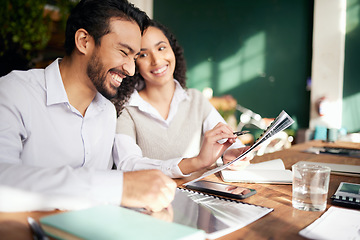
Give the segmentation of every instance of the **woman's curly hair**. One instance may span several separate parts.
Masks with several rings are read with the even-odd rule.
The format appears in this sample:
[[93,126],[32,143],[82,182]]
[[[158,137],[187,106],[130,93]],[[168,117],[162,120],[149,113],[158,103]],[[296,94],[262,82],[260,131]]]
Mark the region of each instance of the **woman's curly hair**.
[[[176,63],[174,72],[173,76],[180,84],[184,88],[186,88],[186,63],[184,55],[183,48],[179,44],[177,40],[174,35],[170,31],[170,30],[163,25],[158,22],[154,20],[150,20],[148,27],[153,27],[157,28],[162,31],[168,40],[173,51],[175,56]],[[145,83],[144,79],[136,69],[136,73],[131,77],[126,77],[121,84],[120,88],[119,88],[117,96],[112,99],[117,111],[117,115],[120,115],[125,103],[126,103],[135,89],[140,90],[145,87]]]

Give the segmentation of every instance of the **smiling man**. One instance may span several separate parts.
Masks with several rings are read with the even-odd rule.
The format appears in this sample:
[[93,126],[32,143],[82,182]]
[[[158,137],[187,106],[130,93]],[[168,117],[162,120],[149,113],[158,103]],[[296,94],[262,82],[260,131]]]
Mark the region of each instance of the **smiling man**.
[[[146,14],[124,0],[82,0],[72,11],[67,22],[65,46],[66,54],[64,58],[56,60],[45,69],[34,69],[27,71],[14,71],[0,79],[0,185],[52,197],[68,197],[76,199],[84,199],[92,204],[108,203],[133,207],[144,207],[150,210],[157,211],[168,206],[174,196],[176,183],[158,171],[144,171],[123,173],[111,170],[113,164],[112,155],[116,121],[116,112],[114,106],[108,99],[120,94],[126,100],[127,94],[122,85],[127,77],[133,75],[135,71],[134,61],[139,53],[142,32],[148,21]],[[55,200],[56,204],[47,207],[67,209],[72,207]]]

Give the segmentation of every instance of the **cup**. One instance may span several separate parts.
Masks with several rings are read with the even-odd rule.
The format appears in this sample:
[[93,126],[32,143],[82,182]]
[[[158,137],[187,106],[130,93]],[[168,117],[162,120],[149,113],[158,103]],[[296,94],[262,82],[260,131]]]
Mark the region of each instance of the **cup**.
[[329,167],[317,165],[313,163],[308,163],[300,162],[302,163],[297,163],[292,166],[293,181],[292,186],[292,203],[293,207],[300,210],[311,211],[324,211],[326,208],[328,191],[330,176],[331,169]]
[[338,134],[339,130],[335,128],[328,128],[327,131],[327,142],[333,142],[337,141],[338,137]]

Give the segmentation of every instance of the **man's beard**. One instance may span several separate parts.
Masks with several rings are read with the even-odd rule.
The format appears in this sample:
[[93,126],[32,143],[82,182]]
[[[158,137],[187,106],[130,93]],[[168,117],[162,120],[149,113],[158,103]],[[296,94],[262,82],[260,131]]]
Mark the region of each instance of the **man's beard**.
[[94,53],[91,58],[87,66],[87,74],[91,81],[92,81],[98,92],[108,99],[110,99],[116,96],[117,94],[117,88],[113,86],[110,83],[110,88],[109,90],[106,86],[106,77],[107,73],[104,69],[103,63],[99,57],[97,57],[96,53]]

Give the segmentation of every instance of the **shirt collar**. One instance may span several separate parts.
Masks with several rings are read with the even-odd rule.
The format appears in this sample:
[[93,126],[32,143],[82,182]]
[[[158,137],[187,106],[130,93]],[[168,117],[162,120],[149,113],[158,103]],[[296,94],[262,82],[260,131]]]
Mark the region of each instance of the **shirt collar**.
[[[58,58],[52,63],[47,67],[45,69],[45,78],[47,93],[47,106],[62,103],[67,103],[70,105],[68,98],[60,73],[59,64],[62,58]],[[98,92],[88,108],[95,108],[101,111],[105,109],[106,105],[111,102]]]
[[[138,107],[140,110],[144,110],[144,106],[145,108],[148,104],[149,105],[146,101],[141,98],[137,90],[135,90],[133,94],[131,96],[127,104],[125,105],[130,106]],[[185,99],[189,99],[188,93],[182,88],[179,82],[175,79],[174,78],[175,86],[175,90],[172,102],[180,102]]]
[[134,92],[131,96],[127,104],[125,105],[129,106],[136,107],[141,111],[151,115],[154,118],[158,120],[163,124],[166,126],[169,125],[169,124],[177,112],[178,106],[182,101],[189,100],[190,98],[186,90],[183,89],[177,80],[174,79],[175,85],[175,90],[173,98],[170,107],[169,115],[167,119],[165,120],[161,117],[157,110],[142,98],[136,90]]
[[55,61],[45,68],[45,81],[47,92],[46,90],[47,98],[47,105],[51,105],[61,103],[69,103],[68,99],[63,83],[61,76],[59,66],[59,62],[62,60],[59,58],[55,60]]

